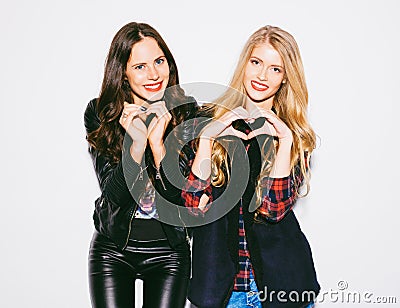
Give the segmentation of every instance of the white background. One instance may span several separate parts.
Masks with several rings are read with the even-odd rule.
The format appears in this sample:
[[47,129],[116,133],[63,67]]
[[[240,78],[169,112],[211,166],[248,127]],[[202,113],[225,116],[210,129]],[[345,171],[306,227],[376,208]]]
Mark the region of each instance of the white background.
[[[322,291],[338,290],[337,283],[345,279],[351,292],[372,292],[376,296],[397,296],[397,305],[371,304],[365,307],[395,307],[400,303],[399,232],[399,203],[398,127],[395,123],[399,113],[399,6],[396,1],[242,1],[236,3],[232,1],[141,1],[16,1],[1,2],[0,17],[0,86],[1,198],[0,307],[89,307],[87,272],[87,253],[93,229],[91,216],[99,189],[87,150],[83,121],[83,112],[89,100],[99,94],[105,58],[113,36],[126,23],[132,21],[148,22],[160,32],[174,54],[180,70],[181,83],[204,81],[227,85],[245,40],[258,28],[267,24],[279,26],[295,35],[301,50],[310,94],[310,120],[320,139],[319,145],[314,154],[311,195],[297,203],[296,211],[302,227],[310,242]],[[346,304],[326,301],[320,307],[342,307]]]

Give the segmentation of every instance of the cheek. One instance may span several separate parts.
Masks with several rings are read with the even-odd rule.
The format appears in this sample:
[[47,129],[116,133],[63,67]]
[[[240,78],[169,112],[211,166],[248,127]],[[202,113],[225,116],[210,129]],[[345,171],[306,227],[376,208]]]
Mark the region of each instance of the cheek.
[[253,71],[248,67],[246,67],[245,70],[243,77],[243,82],[245,85],[251,82],[249,81],[251,80],[253,75],[254,75]]
[[168,65],[164,65],[166,66],[161,68],[161,72],[164,77],[165,78],[169,78],[170,72],[169,67]]
[[281,86],[281,83],[277,82],[276,82],[273,87],[270,88],[272,96],[273,95],[275,95],[277,93]]
[[277,90],[281,87],[283,79],[283,76],[282,78],[278,78],[276,81],[275,86],[276,90]]
[[131,87],[132,88],[136,88],[141,85],[143,78],[144,77],[140,76],[144,74],[127,74],[127,78],[129,83]]

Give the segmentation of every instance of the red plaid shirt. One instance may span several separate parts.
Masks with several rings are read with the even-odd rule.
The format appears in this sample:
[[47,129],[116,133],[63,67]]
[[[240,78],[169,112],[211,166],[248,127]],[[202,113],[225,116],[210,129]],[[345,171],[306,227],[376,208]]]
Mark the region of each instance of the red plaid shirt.
[[[261,180],[262,194],[262,202],[257,211],[267,219],[276,222],[282,219],[289,210],[291,210],[296,200],[297,195],[295,192],[296,187],[300,186],[303,178],[298,174],[280,178],[273,178],[267,177]],[[212,193],[212,187],[210,177],[206,180],[201,179],[191,172],[190,173],[186,185],[182,192],[182,196],[185,201],[185,205],[193,215],[204,215],[211,205],[213,200]],[[199,208],[200,199],[203,195],[204,193],[209,199],[205,207]]]

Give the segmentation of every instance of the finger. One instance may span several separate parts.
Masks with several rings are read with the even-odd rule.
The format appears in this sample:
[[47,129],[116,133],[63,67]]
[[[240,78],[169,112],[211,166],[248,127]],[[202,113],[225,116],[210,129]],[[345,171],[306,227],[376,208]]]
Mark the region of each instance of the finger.
[[136,115],[141,114],[144,112],[140,110],[140,105],[124,102],[124,107],[121,114],[121,118],[123,123],[127,122],[128,124],[127,119],[129,118],[131,122],[132,120]]
[[124,106],[123,111],[130,112],[138,111],[142,110],[142,106],[134,104],[129,104]]
[[157,102],[147,106],[147,109],[150,110],[164,110],[165,112],[169,111],[167,109],[164,101],[161,101]]
[[248,139],[248,136],[244,133],[235,129],[231,128],[233,127],[229,127],[225,129],[218,135],[218,137],[227,136],[235,136],[241,139],[246,140]]
[[145,112],[141,110],[140,111],[140,106],[134,108],[124,109],[121,115],[124,119],[125,118],[132,115],[134,117],[139,116],[137,115],[145,114]]
[[247,112],[247,110],[242,106],[238,106],[240,107],[237,107],[231,110],[237,112],[241,112],[242,111]]
[[143,121],[138,117],[134,117],[136,118],[133,118],[130,124],[131,125],[136,129],[137,129],[141,132],[145,134],[147,133],[147,128]]
[[277,136],[277,131],[275,127],[271,124],[267,122],[266,122],[262,128],[261,129],[266,133],[272,136]]
[[242,115],[248,116],[249,114],[247,110],[241,106],[239,107],[237,107],[232,110],[231,109],[231,113]]
[[277,115],[270,110],[264,109],[265,108],[260,108],[256,107],[255,109],[250,112],[250,116],[253,118],[264,117],[276,116]]
[[148,137],[154,130],[155,132],[156,128],[161,126],[161,127],[164,131],[166,127],[165,123],[167,123],[164,121],[160,121],[160,119],[156,117],[154,117],[149,124],[147,129],[148,133]]
[[129,125],[132,121],[134,117],[135,116],[133,112],[131,113],[127,113],[129,114],[123,113],[120,118],[120,123],[126,131],[128,129]]
[[255,108],[257,109],[252,110],[249,115],[252,118],[257,118],[261,116],[262,116],[262,112],[259,108]]
[[130,103],[124,102],[124,109],[127,110],[134,110],[138,109],[144,111],[146,111],[150,105],[148,103],[144,102],[143,103],[139,105],[140,104]]
[[246,119],[248,118],[248,114],[246,110],[236,109],[238,110],[233,110],[227,113],[223,116],[222,116],[220,120],[227,125],[230,125],[234,120],[241,119]]
[[266,118],[267,122],[268,123],[276,128],[283,123],[276,115],[266,114],[263,116]]
[[155,106],[151,105],[146,112],[147,116],[148,115],[152,113],[153,113],[159,118],[165,116],[168,118],[171,116],[169,112],[166,107],[161,105],[157,105]]

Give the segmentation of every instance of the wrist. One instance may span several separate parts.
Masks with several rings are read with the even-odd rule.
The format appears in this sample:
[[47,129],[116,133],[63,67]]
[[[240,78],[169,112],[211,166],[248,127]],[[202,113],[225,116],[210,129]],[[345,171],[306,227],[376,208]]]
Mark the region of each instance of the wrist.
[[165,147],[163,143],[162,145],[158,145],[153,147],[151,145],[150,147],[153,154],[154,164],[155,162],[155,167],[158,169],[160,166],[161,162],[164,157],[166,153]]
[[204,134],[203,134],[199,136],[199,142],[200,144],[204,144],[205,146],[208,145],[212,146],[213,143],[215,138],[208,136]]
[[281,138],[279,138],[279,144],[282,145],[286,145],[291,146],[293,142],[293,138],[292,134],[288,134],[288,135]]
[[141,145],[139,146],[138,144],[132,143],[131,147],[130,148],[130,154],[133,159],[139,164],[140,164],[145,151],[145,146]]
[[152,150],[155,151],[159,150],[164,149],[164,145],[163,141],[153,142],[149,140],[149,145]]
[[142,142],[133,141],[131,145],[130,150],[131,153],[142,153],[144,152],[146,147],[146,143]]

